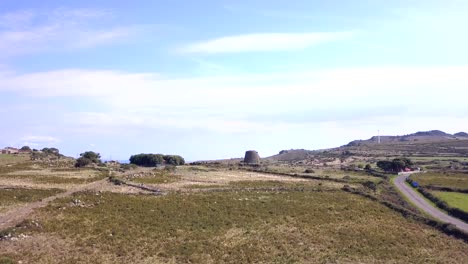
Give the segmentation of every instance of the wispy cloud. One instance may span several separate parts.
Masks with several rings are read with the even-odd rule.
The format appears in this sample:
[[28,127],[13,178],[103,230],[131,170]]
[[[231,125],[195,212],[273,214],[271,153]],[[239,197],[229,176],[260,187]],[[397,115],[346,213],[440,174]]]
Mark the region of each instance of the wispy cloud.
[[50,145],[56,144],[60,142],[60,139],[50,136],[25,136],[20,139],[21,144],[33,147],[40,146],[52,146]]
[[330,42],[343,40],[351,38],[355,33],[353,32],[317,32],[313,33],[267,33],[249,34],[223,37],[196,43],[188,45],[180,49],[181,52],[186,53],[200,53],[207,54],[228,53],[251,52],[287,51],[288,50],[298,50],[325,43]]
[[[423,115],[436,106],[441,105],[434,111],[450,114],[466,112],[464,88],[468,85],[468,67],[459,67],[397,67],[367,68],[280,73],[231,75],[216,77],[204,77],[188,79],[167,79],[157,74],[147,73],[131,73],[112,71],[70,70],[43,72],[31,74],[0,73],[0,91],[6,91],[23,96],[34,97],[39,101],[51,97],[68,97],[85,106],[88,113],[81,113],[75,109],[70,111],[79,114],[66,117],[64,121],[68,120],[91,127],[119,124],[125,127],[138,127],[153,123],[153,127],[173,127],[179,129],[187,129],[191,127],[204,127],[219,131],[220,128],[249,127],[257,130],[263,127],[262,120],[269,124],[277,122],[315,122],[330,119],[350,120],[354,118],[370,116],[361,112],[387,109],[376,114],[380,116],[386,113],[402,113],[397,109],[410,109],[412,113]],[[441,94],[450,99],[450,104],[440,102]],[[311,113],[306,116],[298,116],[298,113]],[[354,111],[355,115],[347,114]]]
[[105,44],[124,39],[132,35],[140,29],[139,26],[120,26],[116,27],[101,25],[101,21],[111,17],[110,11],[106,10],[80,9],[68,9],[60,8],[49,11],[42,11],[26,10],[3,14],[0,14],[0,58],[43,51],[60,51],[73,49],[93,47],[98,45]]

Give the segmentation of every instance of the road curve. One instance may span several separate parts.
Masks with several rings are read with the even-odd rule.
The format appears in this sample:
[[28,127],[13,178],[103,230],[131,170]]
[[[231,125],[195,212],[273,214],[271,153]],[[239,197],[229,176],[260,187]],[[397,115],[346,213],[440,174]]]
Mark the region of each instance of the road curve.
[[441,211],[436,208],[430,204],[422,197],[412,188],[406,184],[406,180],[409,176],[409,174],[403,174],[405,175],[400,175],[396,178],[394,182],[397,188],[409,199],[419,208],[436,219],[437,219],[443,222],[452,224],[456,226],[460,229],[468,233],[468,224]]

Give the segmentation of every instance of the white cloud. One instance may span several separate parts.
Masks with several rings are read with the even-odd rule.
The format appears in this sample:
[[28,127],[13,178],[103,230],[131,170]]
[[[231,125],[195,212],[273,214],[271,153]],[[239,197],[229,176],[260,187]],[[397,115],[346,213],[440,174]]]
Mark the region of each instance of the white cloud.
[[186,53],[200,53],[209,54],[225,53],[254,52],[281,51],[303,49],[320,44],[347,39],[353,36],[354,32],[319,32],[317,33],[268,33],[250,34],[224,37],[197,43],[194,43],[180,49],[181,52]]
[[59,143],[61,141],[58,138],[50,136],[25,136],[20,139],[22,145],[33,146],[47,146]]
[[27,10],[4,14],[0,15],[0,58],[43,51],[61,51],[73,49],[93,47],[99,45],[110,43],[127,38],[132,35],[141,30],[142,26],[129,26],[123,27],[101,26],[96,23],[101,21],[110,16],[110,12],[106,10],[80,9],[69,9],[59,8],[47,12],[43,11],[39,11]]
[[197,109],[212,112],[219,108],[222,112],[237,113],[267,113],[284,111],[283,107],[287,107],[288,111],[311,109],[323,109],[330,107],[341,109],[363,105],[370,107],[381,107],[403,105],[422,108],[427,104],[451,107],[464,105],[463,101],[464,89],[468,84],[468,65],[457,67],[393,67],[342,69],[285,73],[231,75],[185,79],[168,79],[154,73],[130,73],[113,71],[67,70],[20,74],[9,72],[0,73],[0,91],[8,91],[28,96],[47,97],[69,97],[94,98],[111,109],[122,109],[129,111],[144,109],[161,110],[190,110]]
[[263,133],[274,130],[300,129],[302,125],[330,120],[354,124],[349,126],[365,126],[367,122],[385,124],[386,118],[406,115],[411,120],[430,118],[437,121],[427,123],[430,127],[439,128],[438,122],[447,116],[459,118],[468,111],[465,102],[468,79],[468,66],[454,67],[391,67],[330,70],[281,73],[236,75],[220,77],[209,77],[186,79],[167,79],[155,73],[129,73],[113,71],[69,70],[21,74],[11,72],[0,74],[0,92],[5,91],[37,99],[37,105],[44,98],[71,98],[74,103],[74,110],[63,109],[63,119],[58,121],[62,130],[105,134],[133,130],[147,129],[204,130],[225,134],[252,131]]

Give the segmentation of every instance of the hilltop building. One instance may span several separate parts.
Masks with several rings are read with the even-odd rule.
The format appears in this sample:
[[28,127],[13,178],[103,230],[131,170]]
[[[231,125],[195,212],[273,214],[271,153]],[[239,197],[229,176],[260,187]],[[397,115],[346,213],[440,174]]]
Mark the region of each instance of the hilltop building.
[[20,153],[20,150],[16,148],[10,147],[6,147],[6,148],[1,150],[1,153],[4,154],[15,154]]

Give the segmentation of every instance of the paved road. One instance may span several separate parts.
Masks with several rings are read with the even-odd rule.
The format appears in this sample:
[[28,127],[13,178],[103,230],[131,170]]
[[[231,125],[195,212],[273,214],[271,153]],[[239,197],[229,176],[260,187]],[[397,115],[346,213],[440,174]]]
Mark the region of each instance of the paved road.
[[468,233],[468,224],[456,218],[450,216],[434,207],[430,204],[413,189],[406,184],[406,180],[409,174],[399,175],[395,180],[395,184],[398,189],[419,208],[433,217],[443,222],[452,224],[456,226],[460,229]]

